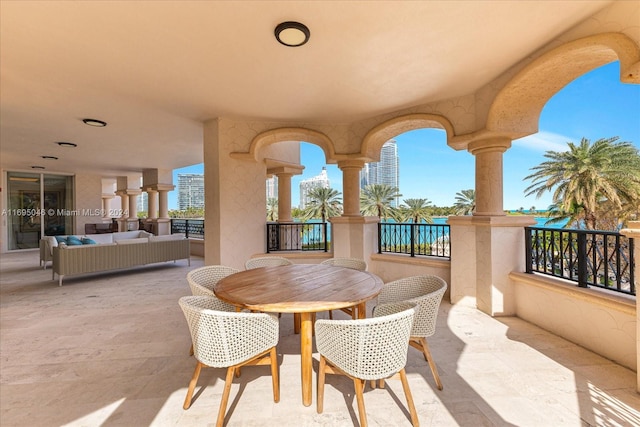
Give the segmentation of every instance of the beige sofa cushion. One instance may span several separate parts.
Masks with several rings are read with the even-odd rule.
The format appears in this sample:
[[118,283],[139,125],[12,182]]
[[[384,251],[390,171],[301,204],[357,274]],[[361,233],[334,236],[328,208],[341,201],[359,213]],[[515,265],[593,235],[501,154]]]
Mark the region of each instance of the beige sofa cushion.
[[101,234],[89,235],[83,236],[83,237],[91,239],[97,243],[98,244],[102,244],[113,243],[113,237],[112,233],[104,233],[106,234]]
[[127,244],[135,244],[148,243],[149,239],[145,237],[140,237],[142,238],[135,238],[116,240],[115,243],[120,245]]
[[176,240],[180,240],[185,239],[185,238],[184,234],[171,234],[169,235],[165,235],[157,236],[153,235],[149,237],[149,241],[152,242],[159,241]]

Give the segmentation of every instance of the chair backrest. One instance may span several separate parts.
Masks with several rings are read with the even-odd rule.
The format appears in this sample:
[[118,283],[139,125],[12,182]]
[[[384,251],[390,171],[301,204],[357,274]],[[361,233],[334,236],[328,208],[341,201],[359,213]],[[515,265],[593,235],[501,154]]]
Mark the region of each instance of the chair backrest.
[[210,296],[214,296],[213,287],[221,279],[235,273],[240,271],[231,267],[220,265],[210,265],[191,270],[187,275],[187,279],[193,295]]
[[195,358],[209,367],[226,367],[243,362],[273,347],[278,343],[279,333],[279,327],[277,315],[262,313],[231,312],[219,311],[219,300],[204,296],[189,296],[180,298],[179,303],[187,321],[192,339]]
[[274,266],[292,265],[293,263],[288,259],[283,257],[277,256],[266,256],[264,257],[260,257],[252,258],[246,261],[245,266],[247,270],[256,268]]
[[408,301],[417,304],[417,309],[412,330],[411,336],[420,337],[428,337],[433,335],[435,331],[438,310],[444,294],[447,288],[447,283],[442,278],[432,275],[422,275],[404,278],[394,281],[385,284],[381,292],[378,296],[378,304],[384,304],[401,301]]
[[401,370],[406,364],[410,333],[416,307],[412,302],[402,304],[394,304],[394,310],[390,310],[383,316],[365,319],[351,320],[329,320],[325,319],[317,320],[315,324],[316,347],[319,353],[327,358],[336,366],[348,374],[359,379],[370,380],[385,378]]
[[337,257],[339,258],[332,258],[321,262],[320,264],[325,265],[331,265],[333,266],[349,268],[361,271],[365,271],[367,268],[367,264],[365,260],[354,258],[343,258]]

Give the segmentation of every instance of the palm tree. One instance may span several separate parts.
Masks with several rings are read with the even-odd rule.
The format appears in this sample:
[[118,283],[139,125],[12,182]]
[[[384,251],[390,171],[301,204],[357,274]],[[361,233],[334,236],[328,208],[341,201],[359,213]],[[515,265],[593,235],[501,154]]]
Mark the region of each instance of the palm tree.
[[389,215],[394,221],[396,223],[405,223],[409,222],[409,216],[407,210],[403,206],[399,206],[401,207],[391,209]]
[[342,202],[340,197],[341,193],[334,189],[321,187],[315,187],[308,191],[307,196],[309,201],[304,211],[304,219],[321,218],[323,223],[326,222],[326,218],[340,215],[342,211]]
[[267,220],[270,221],[276,221],[278,218],[278,199],[276,198],[268,198],[267,203]]
[[532,184],[524,190],[526,195],[535,194],[538,198],[548,191],[553,191],[553,202],[558,205],[559,211],[567,213],[577,213],[576,208],[581,207],[581,219],[587,229],[595,229],[598,217],[603,211],[603,205],[619,209],[627,202],[640,200],[640,155],[631,142],[617,142],[618,137],[605,139],[599,139],[592,143],[583,137],[578,145],[568,141],[568,151],[563,152],[547,151],[544,155],[548,160],[533,168],[535,172],[524,178],[532,180]]
[[471,215],[475,210],[475,189],[467,189],[457,193],[456,194],[454,207],[456,215]]
[[406,212],[408,217],[411,218],[414,223],[418,223],[423,220],[427,223],[433,223],[433,220],[429,213],[428,209],[431,204],[431,202],[426,199],[411,199],[404,199],[405,206],[402,207]]
[[385,219],[390,216],[393,209],[391,205],[394,199],[396,199],[402,196],[397,187],[393,187],[387,184],[371,184],[373,185],[368,185],[363,188],[360,195],[360,205],[361,213],[366,216],[377,216]]

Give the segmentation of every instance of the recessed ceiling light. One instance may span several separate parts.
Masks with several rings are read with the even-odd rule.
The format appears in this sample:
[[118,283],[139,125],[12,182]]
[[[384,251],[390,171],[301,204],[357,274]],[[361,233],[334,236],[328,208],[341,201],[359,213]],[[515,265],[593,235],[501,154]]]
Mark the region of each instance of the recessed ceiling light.
[[56,143],[60,146],[67,147],[77,147],[77,144],[69,142],[58,142]]
[[32,169],[45,169],[45,167],[43,166],[31,166]]
[[58,157],[54,156],[50,156],[46,155],[45,156],[41,156],[41,158],[45,159],[58,160]]
[[310,39],[310,31],[305,25],[298,22],[291,21],[287,21],[276,26],[274,33],[277,40],[282,44],[289,47],[296,47],[304,45]]
[[84,123],[90,126],[97,127],[104,127],[108,124],[105,122],[100,120],[88,118],[86,118],[82,120],[83,122]]

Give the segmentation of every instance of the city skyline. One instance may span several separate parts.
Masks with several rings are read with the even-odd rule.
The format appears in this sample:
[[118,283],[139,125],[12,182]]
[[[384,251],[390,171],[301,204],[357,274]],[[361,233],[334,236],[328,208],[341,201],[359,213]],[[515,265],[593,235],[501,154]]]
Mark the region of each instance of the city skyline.
[[[383,144],[380,155],[380,161],[376,162],[366,163],[360,174],[360,188],[362,189],[369,185],[387,185],[393,188],[400,188],[399,175],[399,158],[397,148],[397,143],[393,138]],[[391,206],[397,208],[400,204],[400,197],[392,199]]]
[[177,191],[178,189],[178,209],[183,210],[191,208],[204,208],[204,175],[197,173],[182,173],[178,175]]
[[[619,80],[619,62],[614,62],[594,70],[575,80],[548,101],[541,113],[539,123],[539,132],[513,141],[512,147],[505,152],[503,160],[504,194],[504,210],[530,209],[533,205],[539,210],[545,210],[551,203],[551,194],[547,193],[538,200],[534,196],[524,197],[524,189],[531,183],[522,179],[531,173],[531,168],[543,162],[545,150],[565,151],[567,142],[579,142],[582,137],[594,141],[598,139],[619,136],[621,141],[630,141],[640,149],[640,85],[622,84]],[[418,129],[394,137],[402,163],[400,167],[400,192],[403,200],[409,198],[426,198],[436,206],[453,206],[456,193],[466,189],[475,189],[475,158],[466,150],[457,151],[447,146],[445,131],[440,129]],[[336,165],[326,164],[324,154],[320,148],[308,143],[301,143],[301,164],[305,166],[304,174],[292,176],[292,190],[298,187],[300,181],[317,174],[322,166],[326,166],[331,187],[342,192],[342,173]],[[199,164],[174,171],[174,177],[180,171],[203,171],[203,165]],[[292,191],[292,206],[299,206],[299,196],[296,191]],[[174,210],[171,199],[174,192],[169,192],[169,207]]]

